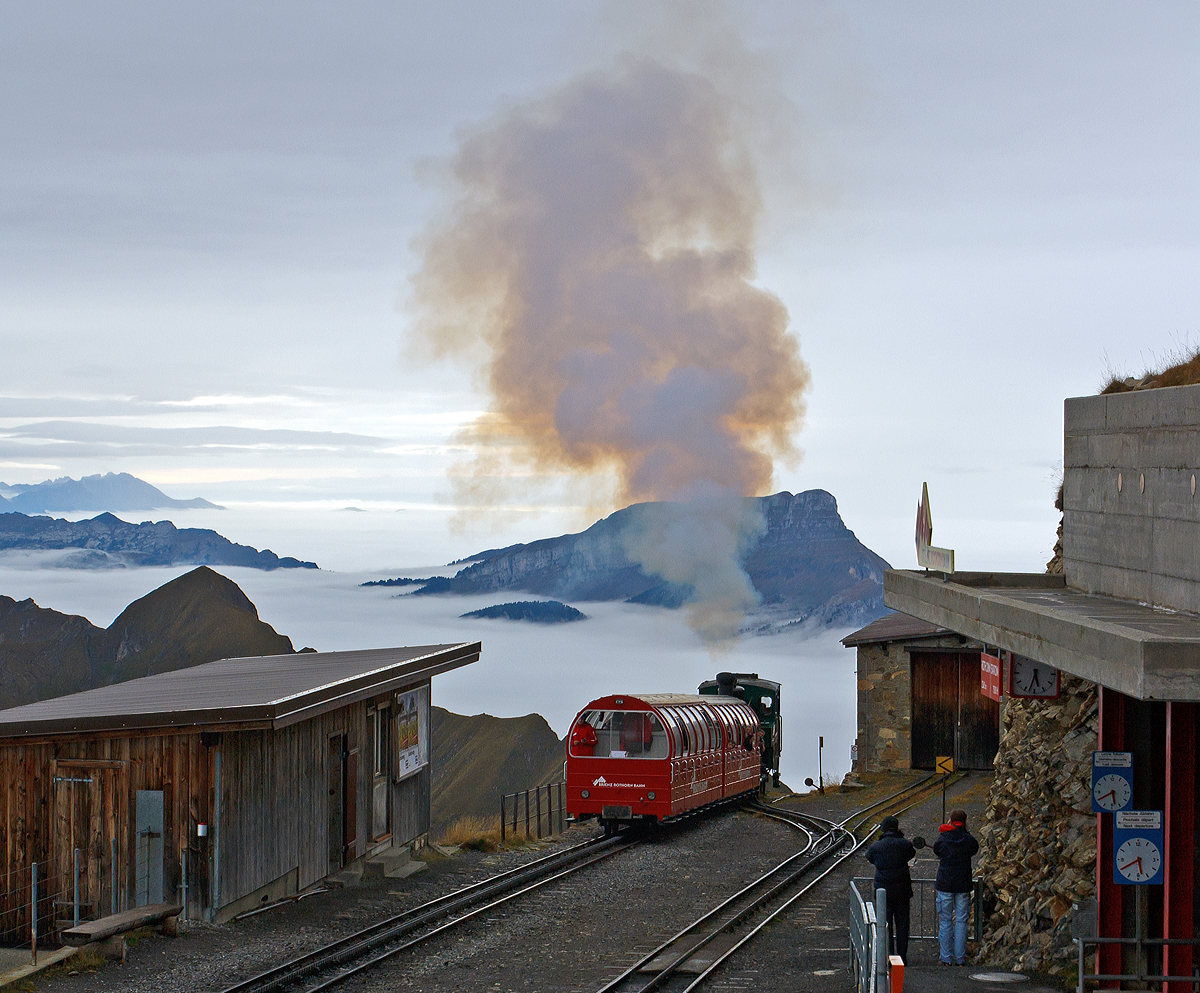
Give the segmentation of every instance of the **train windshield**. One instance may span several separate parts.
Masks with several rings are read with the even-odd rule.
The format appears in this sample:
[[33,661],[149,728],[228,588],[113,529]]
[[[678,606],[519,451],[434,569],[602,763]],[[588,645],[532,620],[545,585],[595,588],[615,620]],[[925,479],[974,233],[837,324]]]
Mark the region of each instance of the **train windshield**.
[[656,715],[648,712],[597,711],[584,711],[571,732],[570,749],[572,755],[617,758],[667,758],[669,750],[666,732]]

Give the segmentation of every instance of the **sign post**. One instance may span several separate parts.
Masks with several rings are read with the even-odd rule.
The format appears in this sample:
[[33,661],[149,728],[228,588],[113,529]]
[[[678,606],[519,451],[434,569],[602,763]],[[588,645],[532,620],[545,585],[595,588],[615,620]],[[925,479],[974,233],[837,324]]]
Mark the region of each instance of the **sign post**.
[[[935,768],[937,773],[947,777],[954,771],[954,761],[952,756],[936,756],[935,761]],[[947,779],[944,778],[942,784],[942,823],[946,823],[946,799]]]
[[926,569],[949,575],[955,571],[954,558],[954,550],[935,547],[931,545],[933,530],[929,502],[928,484],[923,482],[922,497],[917,509],[915,540],[916,544],[918,565]]

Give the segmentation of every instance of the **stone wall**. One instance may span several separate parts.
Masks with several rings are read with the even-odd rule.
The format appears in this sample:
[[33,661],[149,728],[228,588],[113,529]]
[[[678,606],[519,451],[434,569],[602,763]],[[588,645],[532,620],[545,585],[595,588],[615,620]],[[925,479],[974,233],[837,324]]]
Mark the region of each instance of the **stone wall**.
[[[1006,699],[1002,711],[1002,732],[985,822],[979,833],[981,848],[978,873],[984,881],[985,931],[978,961],[1019,971],[1032,970],[1075,976],[1077,953],[1070,936],[1071,906],[1094,895],[1096,852],[1096,818],[1090,807],[1091,754],[1097,743],[1098,693],[1093,683],[1063,674],[1061,697],[1052,701]],[[1060,542],[1047,572],[1062,572]]]
[[857,651],[858,685],[858,771],[873,772],[907,769],[911,768],[911,672],[909,650],[960,649],[965,642],[956,635],[859,645]]

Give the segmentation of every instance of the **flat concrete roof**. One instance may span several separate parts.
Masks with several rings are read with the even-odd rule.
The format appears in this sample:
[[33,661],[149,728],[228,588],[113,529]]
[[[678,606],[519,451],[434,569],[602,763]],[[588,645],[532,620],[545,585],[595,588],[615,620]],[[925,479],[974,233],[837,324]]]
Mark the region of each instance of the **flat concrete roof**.
[[956,573],[943,580],[941,574],[889,569],[884,578],[885,605],[992,645],[1029,657],[1135,698],[1200,702],[1200,615],[1089,593],[1067,587],[1062,575],[986,573]]
[[0,711],[0,739],[58,734],[197,726],[229,726],[284,727],[380,694],[419,685],[435,675],[478,661],[482,643],[467,643],[324,653],[304,652],[286,655],[225,659],[102,687]]

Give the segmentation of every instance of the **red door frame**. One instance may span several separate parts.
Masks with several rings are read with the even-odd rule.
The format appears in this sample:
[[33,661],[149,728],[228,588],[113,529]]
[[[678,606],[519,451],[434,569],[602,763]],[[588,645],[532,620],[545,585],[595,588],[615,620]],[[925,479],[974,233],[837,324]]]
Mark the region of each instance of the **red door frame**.
[[[1166,782],[1164,819],[1165,841],[1163,904],[1164,937],[1192,939],[1194,933],[1194,913],[1193,908],[1195,869],[1193,857],[1195,837],[1196,733],[1197,703],[1166,702]],[[1189,946],[1165,946],[1164,951],[1164,975],[1192,975],[1193,949]],[[1191,993],[1191,982],[1164,983],[1164,993]]]
[[[1116,884],[1113,875],[1113,816],[1109,814],[1097,813],[1096,885],[1098,937],[1122,937],[1123,921],[1123,886]],[[1102,751],[1125,751],[1125,695],[1101,686],[1099,690],[1099,704],[1098,749]],[[1098,974],[1122,974],[1122,949],[1120,945],[1107,944],[1097,946],[1096,969]],[[1120,989],[1120,981],[1110,980],[1100,982],[1101,988]]]

